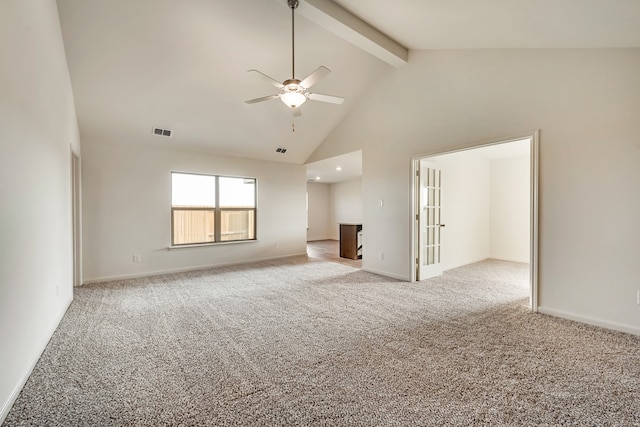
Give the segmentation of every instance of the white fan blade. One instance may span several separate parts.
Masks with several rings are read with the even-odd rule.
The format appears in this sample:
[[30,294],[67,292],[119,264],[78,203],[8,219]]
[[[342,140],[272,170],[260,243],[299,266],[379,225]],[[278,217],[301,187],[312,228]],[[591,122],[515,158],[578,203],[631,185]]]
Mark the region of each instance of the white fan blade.
[[320,80],[328,75],[331,71],[327,68],[323,66],[320,66],[307,77],[301,81],[299,85],[306,89],[310,88]]
[[344,98],[335,96],[319,94],[315,93],[308,93],[308,99],[316,101],[327,102],[325,103],[341,104],[344,102]]
[[279,82],[267,75],[257,70],[253,69],[252,70],[248,70],[248,72],[256,72],[271,84],[276,87],[280,89],[284,89],[284,85],[280,82]]
[[245,101],[245,103],[250,104],[256,103],[278,98],[281,96],[278,94],[274,94],[276,95],[271,95],[263,97],[253,99]]

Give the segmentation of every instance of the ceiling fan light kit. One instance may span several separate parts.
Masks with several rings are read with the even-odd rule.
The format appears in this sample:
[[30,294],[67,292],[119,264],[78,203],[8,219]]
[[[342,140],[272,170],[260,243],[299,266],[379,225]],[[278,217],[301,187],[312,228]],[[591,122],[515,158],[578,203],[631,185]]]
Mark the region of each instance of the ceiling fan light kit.
[[299,0],[287,0],[287,4],[291,8],[292,16],[292,77],[281,83],[261,72],[257,70],[249,70],[249,72],[255,72],[274,86],[282,90],[282,93],[253,99],[244,102],[251,104],[279,98],[286,106],[292,110],[294,116],[301,115],[299,108],[308,99],[315,101],[338,104],[342,104],[344,99],[340,97],[328,95],[319,94],[308,92],[309,88],[331,72],[327,67],[321,66],[316,69],[307,77],[301,80],[295,78],[295,31],[294,22],[295,10],[298,6]]
[[297,108],[304,103],[307,99],[305,95],[297,91],[291,91],[283,94],[280,98],[284,104],[293,109]]

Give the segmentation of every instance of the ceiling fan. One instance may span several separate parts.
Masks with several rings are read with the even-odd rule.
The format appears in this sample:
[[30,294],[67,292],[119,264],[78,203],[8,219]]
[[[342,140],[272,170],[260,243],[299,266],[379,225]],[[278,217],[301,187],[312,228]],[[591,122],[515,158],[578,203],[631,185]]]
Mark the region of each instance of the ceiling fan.
[[309,92],[308,89],[331,72],[327,67],[320,66],[308,76],[301,80],[295,78],[295,43],[294,20],[294,12],[300,2],[297,0],[287,0],[288,5],[291,9],[292,21],[292,77],[281,83],[261,72],[257,70],[249,70],[249,72],[257,73],[274,86],[282,90],[282,93],[267,96],[245,101],[247,104],[251,104],[279,98],[284,104],[291,108],[294,116],[300,116],[301,112],[299,108],[307,99],[336,104],[343,104],[344,98],[340,97]]

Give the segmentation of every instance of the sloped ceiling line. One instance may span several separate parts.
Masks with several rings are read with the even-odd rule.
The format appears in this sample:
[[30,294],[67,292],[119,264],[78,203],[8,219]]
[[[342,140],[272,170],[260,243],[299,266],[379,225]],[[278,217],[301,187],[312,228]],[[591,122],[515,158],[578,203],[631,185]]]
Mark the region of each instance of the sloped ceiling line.
[[[357,47],[385,62],[395,67],[406,64],[408,60],[408,49],[331,0],[306,0],[301,2],[297,10],[299,14]],[[287,6],[287,2],[283,0],[275,0],[283,5]]]

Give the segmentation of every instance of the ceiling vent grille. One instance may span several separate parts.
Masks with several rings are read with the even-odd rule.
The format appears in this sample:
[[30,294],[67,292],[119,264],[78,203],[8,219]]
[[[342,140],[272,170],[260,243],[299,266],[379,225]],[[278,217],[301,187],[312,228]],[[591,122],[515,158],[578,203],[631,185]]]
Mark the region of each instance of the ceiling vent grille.
[[153,128],[153,134],[156,135],[160,136],[171,137],[172,133],[172,131],[171,130],[158,128]]
[[276,150],[277,153],[285,154],[287,151],[287,149],[285,148],[278,147]]

